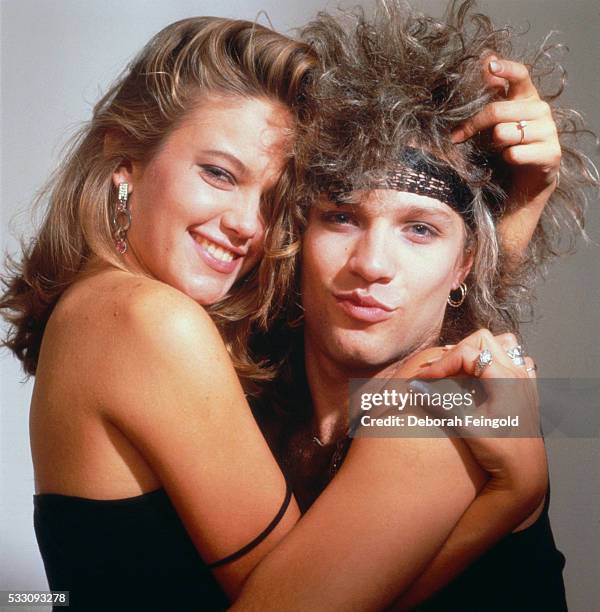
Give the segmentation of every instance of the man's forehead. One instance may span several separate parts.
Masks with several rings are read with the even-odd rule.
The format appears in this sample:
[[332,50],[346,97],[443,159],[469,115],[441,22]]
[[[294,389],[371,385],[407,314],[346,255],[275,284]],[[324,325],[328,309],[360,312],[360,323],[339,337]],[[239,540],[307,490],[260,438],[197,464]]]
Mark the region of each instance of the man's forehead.
[[447,211],[452,212],[451,207],[444,202],[434,197],[405,191],[399,191],[392,189],[377,189],[362,193],[359,204],[366,207],[384,207],[407,208],[421,208],[425,210],[438,211]]
[[371,215],[380,215],[394,213],[420,212],[429,214],[433,214],[450,218],[461,217],[449,205],[434,197],[390,189],[374,189],[376,190],[349,192],[340,198],[336,197],[334,201],[337,206],[343,209],[349,208]]
[[[374,200],[380,205],[394,201],[398,207],[418,206],[425,210],[445,210],[446,206],[459,213],[467,224],[473,225],[473,204],[475,195],[470,187],[449,162],[435,156],[423,149],[407,146],[397,155],[398,159],[378,172],[362,172],[355,177],[321,177],[322,191],[327,192],[330,199],[338,204],[351,203],[368,204]],[[410,197],[425,198],[418,202],[407,202]],[[369,198],[365,197],[364,192],[368,192]]]

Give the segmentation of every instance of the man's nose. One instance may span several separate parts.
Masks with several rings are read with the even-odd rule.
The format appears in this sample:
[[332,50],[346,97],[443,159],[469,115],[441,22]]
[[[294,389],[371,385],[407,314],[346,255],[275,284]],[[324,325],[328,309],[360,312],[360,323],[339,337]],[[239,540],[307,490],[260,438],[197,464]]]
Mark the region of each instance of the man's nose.
[[379,229],[373,228],[362,235],[354,246],[348,265],[351,271],[369,283],[379,282],[384,283],[390,282],[393,278],[395,273],[395,268],[393,258],[392,246],[389,242],[389,237],[383,229]]
[[228,234],[232,240],[238,243],[243,243],[254,238],[261,226],[260,207],[261,209],[261,193],[246,193],[240,193],[240,195],[224,213],[221,220],[222,230]]

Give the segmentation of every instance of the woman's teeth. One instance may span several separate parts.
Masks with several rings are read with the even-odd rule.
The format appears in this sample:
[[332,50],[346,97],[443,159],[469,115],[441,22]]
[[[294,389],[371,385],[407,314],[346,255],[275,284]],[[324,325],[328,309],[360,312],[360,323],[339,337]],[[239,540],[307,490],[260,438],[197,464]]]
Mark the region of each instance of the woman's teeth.
[[234,254],[229,251],[222,248],[214,243],[203,238],[196,237],[195,240],[214,258],[224,262],[231,262],[234,258]]

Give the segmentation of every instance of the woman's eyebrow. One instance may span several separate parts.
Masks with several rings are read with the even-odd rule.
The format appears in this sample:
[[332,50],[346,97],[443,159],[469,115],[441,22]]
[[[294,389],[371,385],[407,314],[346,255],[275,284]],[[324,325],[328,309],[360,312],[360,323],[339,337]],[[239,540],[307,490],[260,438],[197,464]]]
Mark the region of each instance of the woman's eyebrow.
[[215,157],[219,157],[227,161],[234,166],[238,173],[248,173],[248,168],[240,159],[233,155],[225,151],[216,149],[201,150],[201,154],[207,154]]

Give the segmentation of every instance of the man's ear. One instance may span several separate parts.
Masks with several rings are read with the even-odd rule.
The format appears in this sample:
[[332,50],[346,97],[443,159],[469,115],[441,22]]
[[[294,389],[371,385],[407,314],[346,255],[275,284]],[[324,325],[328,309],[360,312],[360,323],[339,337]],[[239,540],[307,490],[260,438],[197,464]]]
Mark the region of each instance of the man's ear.
[[453,290],[458,289],[460,285],[465,279],[469,274],[472,268],[474,261],[474,253],[472,247],[466,247],[463,254],[462,260],[457,267],[454,281],[452,287]]
[[118,188],[120,184],[124,182],[128,183],[130,193],[133,187],[134,179],[133,175],[134,173],[133,163],[122,155],[123,147],[123,136],[118,130],[109,130],[104,137],[103,151],[106,158],[118,156],[122,157],[122,161],[113,173],[112,178],[113,184]]

